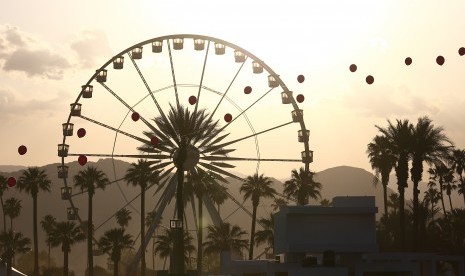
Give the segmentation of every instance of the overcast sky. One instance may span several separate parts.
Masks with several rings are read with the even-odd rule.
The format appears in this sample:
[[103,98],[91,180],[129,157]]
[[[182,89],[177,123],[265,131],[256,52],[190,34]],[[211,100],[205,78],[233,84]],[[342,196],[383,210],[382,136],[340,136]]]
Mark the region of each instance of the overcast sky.
[[[348,165],[371,170],[366,157],[366,146],[377,132],[375,125],[386,126],[387,120],[408,119],[414,122],[421,116],[429,116],[437,126],[443,126],[446,133],[459,148],[465,148],[465,56],[459,56],[458,49],[465,46],[464,1],[398,0],[380,1],[227,1],[151,1],[57,1],[1,1],[0,27],[0,165],[42,165],[59,161],[55,149],[62,139],[61,124],[68,119],[69,104],[75,101],[81,87],[97,69],[119,52],[139,42],[164,35],[188,33],[217,37],[240,46],[257,56],[277,72],[292,91],[305,95],[305,101],[300,106],[304,111],[306,126],[311,130],[310,145],[315,154],[312,170],[319,171],[333,166]],[[280,179],[291,174],[287,168],[264,171]],[[262,122],[271,120],[266,112],[262,118],[254,118],[253,124],[258,131]],[[28,153],[20,157],[17,151],[20,144],[28,147]],[[435,63],[438,55],[444,56],[445,62],[442,67]],[[375,82],[369,86],[365,81],[366,75],[373,75]],[[299,84],[295,78],[300,74],[306,77],[305,83]],[[411,57],[413,62],[409,67],[404,64],[405,57]],[[356,64],[359,69],[353,73],[349,71],[350,64]],[[269,156],[280,157],[280,151],[270,152]],[[224,75],[225,85],[232,78]],[[294,157],[299,158],[301,144]],[[277,148],[287,147],[278,142]]]

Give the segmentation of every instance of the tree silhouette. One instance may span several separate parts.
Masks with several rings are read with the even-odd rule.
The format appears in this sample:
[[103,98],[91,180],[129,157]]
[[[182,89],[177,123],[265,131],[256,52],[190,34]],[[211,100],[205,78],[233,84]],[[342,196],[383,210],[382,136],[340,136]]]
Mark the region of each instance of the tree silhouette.
[[114,266],[114,275],[117,276],[119,275],[119,262],[121,258],[121,254],[124,249],[131,248],[133,243],[132,237],[130,234],[126,234],[124,229],[120,228],[116,228],[105,231],[103,236],[99,239],[99,243],[100,247],[104,252],[109,253],[113,262]]
[[34,259],[34,269],[33,276],[39,276],[39,267],[38,256],[39,252],[38,245],[37,213],[37,206],[38,196],[39,192],[50,192],[50,188],[51,182],[45,172],[45,170],[42,170],[37,167],[30,167],[23,171],[21,177],[20,177],[16,186],[21,192],[25,192],[31,196],[33,201],[33,227]]
[[131,210],[130,212],[127,208],[123,208],[123,209],[118,210],[115,215],[116,220],[118,225],[122,228],[125,229],[126,226],[128,226],[129,222],[131,219]]
[[232,227],[230,223],[223,223],[217,226],[213,225],[209,225],[207,228],[208,234],[207,232],[206,242],[203,243],[204,251],[205,254],[219,254],[224,251],[228,251],[236,253],[240,253],[244,249],[248,249],[248,243],[247,239],[242,239],[242,236],[248,234],[239,227],[240,226],[234,225]]
[[79,188],[83,192],[87,192],[88,196],[88,209],[87,232],[87,246],[88,268],[89,276],[93,276],[93,253],[92,242],[93,236],[92,201],[94,195],[97,189],[104,189],[109,184],[109,180],[103,172],[92,166],[89,166],[84,170],[79,171],[77,175],[74,176],[74,186]]
[[0,175],[0,203],[2,208],[3,226],[3,231],[6,232],[6,217],[4,209],[4,203],[3,198],[4,192],[8,189],[7,182],[7,178],[2,175]]
[[305,205],[309,203],[309,198],[316,199],[321,197],[320,192],[322,186],[320,182],[315,182],[314,177],[315,173],[310,171],[306,172],[303,167],[298,170],[293,169],[291,173],[291,179],[284,182],[284,190],[283,192],[287,199],[295,199],[298,205]]
[[[170,271],[173,272],[174,265],[173,258],[171,258],[174,252],[174,246],[176,238],[176,229],[165,229],[161,235],[156,236],[155,248],[155,252],[162,258],[166,258],[170,257]],[[189,232],[183,230],[184,250],[184,263],[186,266],[189,262],[189,255],[195,251],[195,246],[191,243],[193,243],[193,239]]]
[[61,247],[63,254],[63,275],[66,276],[68,275],[68,258],[71,251],[71,246],[78,242],[85,241],[85,236],[82,232],[79,226],[76,226],[75,222],[67,221],[63,222],[56,222],[53,226],[51,230],[49,239],[52,247],[56,247],[61,245]]
[[244,192],[244,200],[251,199],[253,208],[252,215],[251,233],[250,237],[249,252],[249,260],[253,260],[253,251],[255,239],[255,230],[256,222],[257,208],[259,204],[261,198],[273,198],[276,194],[276,190],[270,186],[274,183],[270,179],[262,174],[255,173],[253,176],[248,176],[245,181],[242,185],[240,189],[240,193]]
[[40,223],[42,228],[45,232],[47,236],[46,242],[48,246],[48,267],[46,268],[50,269],[50,253],[51,249],[50,236],[53,229],[56,223],[56,218],[49,214],[45,216],[44,216]]
[[458,176],[459,178],[458,189],[458,193],[462,195],[463,197],[464,203],[465,205],[465,179],[464,175],[465,169],[465,150],[455,149],[454,149],[451,156],[452,166],[453,169]]
[[14,232],[11,230],[7,232],[0,232],[0,250],[1,254],[0,256],[2,260],[6,265],[7,269],[7,276],[12,276],[12,268],[14,256],[18,253],[25,253],[31,249],[27,246],[30,244],[30,239],[26,237],[23,237],[22,233],[18,232]]
[[20,214],[22,206],[21,204],[21,200],[13,197],[5,200],[4,207],[4,209],[5,215],[9,217],[10,219],[10,231],[13,231],[13,219],[18,217]]
[[255,238],[255,242],[256,246],[258,246],[265,243],[268,244],[267,250],[268,249],[270,248],[274,250],[274,219],[273,214],[270,213],[268,217],[266,218],[260,218],[259,221],[260,225],[262,225],[264,229],[256,232]]

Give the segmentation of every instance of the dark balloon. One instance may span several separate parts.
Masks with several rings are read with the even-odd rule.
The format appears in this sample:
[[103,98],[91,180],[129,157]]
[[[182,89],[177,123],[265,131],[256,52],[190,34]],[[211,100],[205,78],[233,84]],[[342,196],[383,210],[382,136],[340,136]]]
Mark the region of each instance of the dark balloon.
[[465,47],[461,47],[458,51],[459,55],[461,56],[465,55]]
[[351,64],[349,68],[351,72],[355,72],[357,70],[357,66],[355,64]]
[[228,113],[224,115],[224,120],[229,123],[229,121],[230,123],[232,119],[232,115]]
[[134,121],[138,121],[140,118],[140,117],[139,113],[135,112],[131,115],[132,120]]
[[80,155],[78,158],[78,163],[82,166],[84,166],[87,162],[87,157],[84,155]]
[[153,146],[157,146],[159,142],[159,139],[155,136],[154,135],[151,139],[151,143]]
[[366,78],[366,82],[371,85],[374,81],[374,77],[370,75],[369,74]]
[[9,177],[7,181],[7,185],[10,187],[12,187],[16,185],[16,179],[13,177]]
[[296,96],[296,98],[299,103],[302,103],[303,102],[305,98],[304,95],[300,94]]
[[27,151],[27,147],[23,145],[22,145],[18,147],[18,152],[20,155],[24,155]]
[[190,96],[188,100],[190,102],[188,103],[192,105],[196,104],[197,100],[198,99],[194,96]]
[[445,60],[443,56],[438,56],[436,59],[437,64],[441,66],[444,64]]
[[86,134],[86,130],[84,128],[80,128],[77,132],[77,136],[80,138],[84,137]]
[[250,86],[246,86],[244,89],[244,93],[246,94],[250,94],[252,92],[252,88]]
[[299,75],[297,78],[297,79],[299,83],[303,83],[305,81],[305,77],[303,75]]
[[408,56],[405,60],[405,64],[408,66],[412,64],[412,59],[409,57]]

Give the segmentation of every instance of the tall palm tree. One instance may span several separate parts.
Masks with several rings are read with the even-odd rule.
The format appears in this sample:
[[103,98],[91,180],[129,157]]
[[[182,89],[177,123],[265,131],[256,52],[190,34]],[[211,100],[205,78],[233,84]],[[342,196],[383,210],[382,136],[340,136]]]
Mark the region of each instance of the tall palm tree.
[[[165,229],[161,235],[157,235],[155,245],[155,251],[160,257],[165,259],[170,257],[170,270],[172,273],[175,264],[172,257],[174,253],[174,249],[176,237],[177,232],[176,229]],[[185,247],[184,248],[184,264],[187,265],[189,261],[189,255],[195,251],[195,246],[191,243],[193,243],[193,239],[189,232],[183,230],[183,239]]]
[[253,260],[253,255],[255,230],[256,222],[257,208],[259,204],[261,198],[273,198],[276,194],[276,190],[270,186],[274,183],[270,179],[262,174],[255,173],[253,176],[248,176],[245,180],[240,189],[240,193],[244,192],[244,200],[251,199],[253,208],[252,215],[252,220],[250,240],[249,249],[249,260]]
[[21,200],[13,197],[5,200],[4,207],[4,209],[5,215],[9,217],[10,219],[10,231],[13,231],[13,219],[18,217],[20,214],[22,206],[21,204]]
[[117,223],[121,228],[125,229],[126,226],[128,226],[129,222],[131,219],[131,211],[126,208],[122,208],[116,212],[115,216]]
[[49,214],[45,216],[44,216],[40,223],[42,228],[45,232],[47,236],[46,242],[48,246],[48,269],[50,269],[50,255],[51,247],[50,236],[52,231],[55,226],[56,222],[56,218]]
[[439,190],[439,194],[441,202],[443,212],[446,216],[446,212],[444,200],[444,190],[445,184],[444,180],[447,176],[447,174],[451,172],[443,161],[439,160],[439,161],[434,162],[433,167],[431,167],[428,171],[428,172],[430,176],[430,182],[438,181]]
[[4,193],[8,188],[7,183],[7,179],[2,175],[0,175],[0,203],[2,208],[3,226],[3,231],[6,232],[6,216],[4,210],[4,206],[3,197]]
[[293,169],[291,173],[291,179],[286,181],[285,180],[283,193],[288,199],[292,198],[296,200],[298,205],[305,205],[309,203],[309,198],[316,199],[321,197],[320,191],[322,187],[321,183],[315,181],[314,178],[315,173],[310,171],[306,172],[304,168],[301,167],[299,170]]
[[399,194],[395,193],[391,193],[388,198],[388,207],[392,208],[393,209],[392,212],[393,214],[397,214],[398,208],[400,206],[399,201],[400,203]]
[[1,254],[0,256],[2,260],[6,263],[7,271],[7,276],[12,276],[12,270],[13,262],[15,254],[20,253],[26,253],[31,249],[27,246],[30,244],[30,239],[26,237],[23,237],[22,233],[18,232],[14,232],[11,230],[7,232],[0,232],[0,250]]
[[422,117],[418,119],[417,123],[412,130],[412,158],[411,179],[413,182],[413,239],[413,249],[417,251],[418,243],[418,215],[417,217],[419,202],[419,194],[418,183],[422,180],[423,168],[423,162],[430,164],[439,159],[447,157],[452,147],[452,143],[448,137],[442,132],[444,131],[442,127],[435,127],[432,122],[428,117]]
[[[158,172],[152,169],[149,162],[140,158],[137,163],[132,163],[130,168],[128,169],[124,178],[128,183],[134,186],[139,186],[141,191],[140,212],[140,219],[141,247],[143,246],[145,239],[145,192],[148,186],[158,183]],[[145,254],[145,250],[141,250],[141,276],[145,276],[146,266]]]
[[68,275],[68,259],[71,248],[74,244],[85,240],[85,236],[79,227],[74,222],[70,221],[65,221],[63,222],[56,222],[53,226],[50,233],[49,240],[52,247],[56,247],[61,245],[61,247],[63,254],[63,275],[66,276]]
[[405,188],[407,188],[407,182],[409,174],[409,161],[412,150],[412,137],[413,125],[407,120],[397,120],[395,125],[390,121],[388,119],[388,126],[384,128],[376,126],[381,133],[388,139],[392,152],[397,156],[397,163],[395,168],[399,195],[399,209],[400,231],[400,242],[402,250],[406,250],[405,223]]
[[462,195],[463,196],[464,204],[465,202],[465,179],[464,175],[465,169],[465,150],[455,149],[452,153],[451,157],[453,166],[452,166],[459,178],[458,189],[458,193]]
[[385,136],[378,135],[374,137],[372,142],[368,144],[367,152],[371,166],[375,171],[375,176],[374,183],[376,184],[381,175],[381,181],[383,188],[384,211],[384,215],[388,215],[387,198],[387,186],[389,182],[389,176],[392,170],[395,166],[397,160],[395,155],[392,151],[388,138]]
[[209,195],[215,204],[217,204],[217,210],[219,215],[221,216],[220,211],[220,206],[228,199],[228,195],[227,192],[228,188],[224,186],[217,183],[217,185],[212,185],[211,190],[209,190]]
[[234,225],[232,227],[230,223],[223,223],[217,226],[213,225],[209,225],[207,228],[207,239],[203,245],[205,254],[219,254],[223,251],[229,251],[239,253],[244,249],[248,249],[248,243],[247,239],[242,239],[242,236],[248,234],[239,227],[240,226]]
[[453,209],[451,197],[451,194],[453,190],[457,189],[457,185],[455,183],[454,176],[452,168],[449,168],[449,170],[447,174],[446,174],[444,178],[446,194],[448,195],[448,197],[450,205],[450,211],[454,210]]
[[431,219],[434,223],[434,216],[435,204],[439,201],[440,197],[439,193],[438,192],[435,187],[435,182],[429,182],[428,185],[428,191],[427,189],[424,193],[424,200],[426,203],[431,205],[431,211],[432,217]]
[[133,242],[131,234],[126,234],[124,229],[120,228],[116,228],[105,231],[104,235],[99,239],[99,244],[101,249],[105,252],[110,254],[114,265],[114,275],[117,276],[119,275],[119,262],[121,258],[121,254],[124,249],[128,249],[132,247]]
[[38,258],[39,254],[38,243],[37,215],[37,206],[38,196],[39,192],[50,192],[50,188],[51,182],[48,177],[44,170],[42,170],[37,167],[30,167],[24,170],[18,181],[17,186],[21,192],[25,192],[31,196],[33,201],[33,227],[34,259],[34,265],[33,276],[39,276],[39,265]]
[[87,248],[88,266],[89,276],[93,276],[93,251],[92,244],[93,234],[92,203],[93,197],[97,189],[105,189],[106,185],[108,185],[109,181],[104,172],[103,172],[92,166],[88,166],[86,169],[79,171],[77,175],[74,176],[74,186],[78,188],[83,192],[87,192],[88,196],[88,209],[87,232]]
[[281,206],[285,206],[289,204],[289,202],[284,198],[280,197],[276,197],[275,199],[274,197],[273,203],[271,205],[273,209],[273,211],[277,211]]
[[256,246],[258,246],[265,243],[268,245],[267,249],[271,249],[274,250],[274,219],[273,214],[270,213],[268,218],[260,218],[259,221],[260,225],[262,225],[264,229],[256,232],[255,238],[255,242]]

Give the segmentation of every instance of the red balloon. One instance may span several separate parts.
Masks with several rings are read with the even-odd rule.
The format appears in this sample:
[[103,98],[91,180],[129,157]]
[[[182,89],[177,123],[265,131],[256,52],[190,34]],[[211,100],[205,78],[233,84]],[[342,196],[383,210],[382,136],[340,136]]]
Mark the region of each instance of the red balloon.
[[436,59],[437,64],[441,66],[444,64],[445,60],[443,56],[438,56]]
[[250,86],[246,86],[244,89],[244,93],[246,94],[250,94],[252,92],[252,88]]
[[197,103],[197,98],[194,96],[190,96],[188,100],[191,105],[193,105]]
[[151,139],[151,142],[153,146],[157,146],[159,141],[159,139],[155,136],[154,135]]
[[461,47],[458,51],[459,55],[461,56],[465,55],[465,47]]
[[9,177],[7,181],[7,185],[10,187],[12,187],[16,185],[16,179],[13,177]]
[[27,151],[27,147],[23,145],[22,145],[18,147],[18,152],[20,155],[24,155]]
[[411,65],[412,61],[413,60],[409,57],[408,56],[405,60],[405,64],[408,66]]
[[349,68],[351,72],[355,72],[357,70],[357,66],[355,64],[351,64]]
[[374,77],[370,75],[369,74],[366,78],[366,82],[371,85],[374,81]]
[[135,112],[133,113],[132,113],[131,117],[133,121],[137,121],[141,118],[140,117],[139,113]]
[[80,155],[78,159],[78,163],[82,166],[84,166],[87,162],[87,157],[84,155]]
[[229,123],[229,121],[230,123],[232,119],[232,115],[228,113],[224,115],[224,120]]
[[303,102],[305,98],[304,95],[300,94],[296,96],[296,98],[299,103],[302,103]]
[[80,128],[79,130],[78,128],[77,135],[80,139],[81,138],[85,136],[86,134],[86,130],[84,128]]
[[299,75],[297,78],[298,82],[300,83],[304,82],[305,78],[303,75]]

